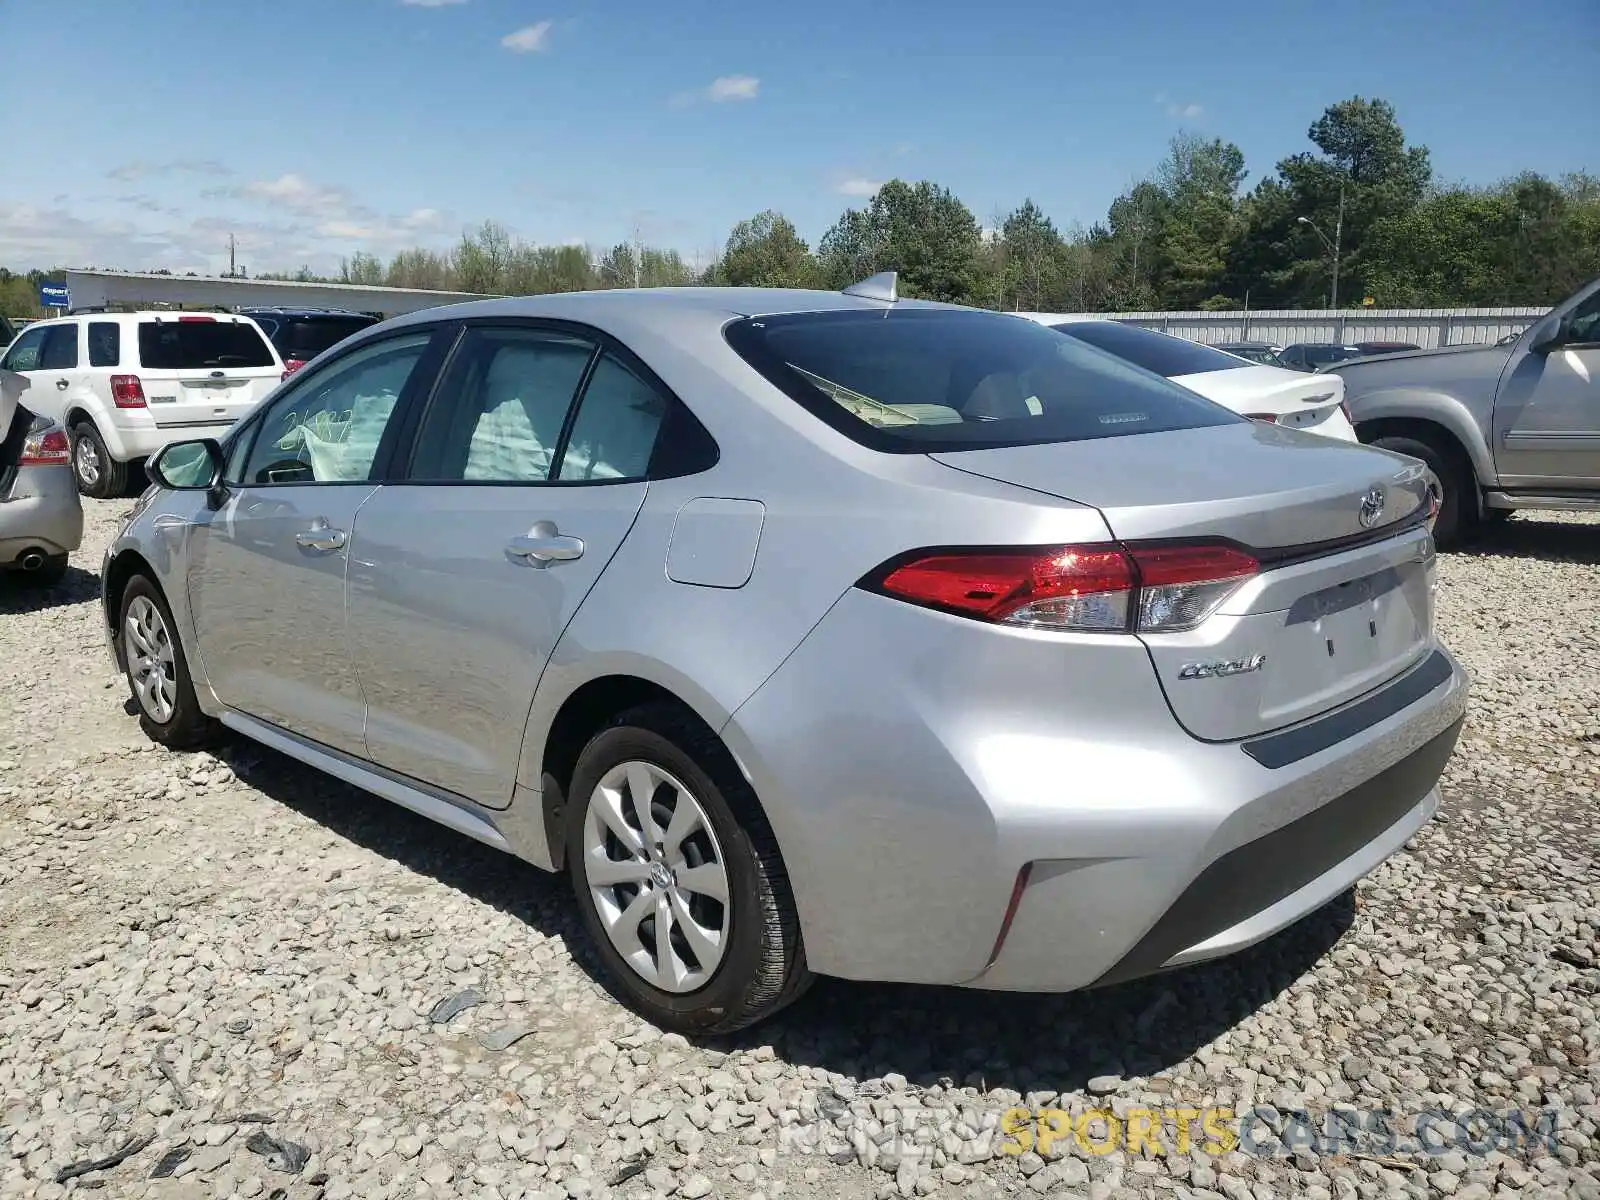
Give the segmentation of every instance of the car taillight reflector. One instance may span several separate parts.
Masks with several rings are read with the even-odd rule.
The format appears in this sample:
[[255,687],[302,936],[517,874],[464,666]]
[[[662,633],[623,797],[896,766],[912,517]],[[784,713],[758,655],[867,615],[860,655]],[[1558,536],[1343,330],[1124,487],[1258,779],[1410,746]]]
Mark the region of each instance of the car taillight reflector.
[[140,378],[135,375],[120,374],[111,376],[110,384],[114,405],[118,408],[146,408],[146,400]]
[[215,323],[215,317],[204,315],[182,315],[177,319],[182,323]]
[[895,598],[990,622],[1080,632],[1170,632],[1193,628],[1208,618],[1241,583],[1259,570],[1259,562],[1246,552],[1222,544],[1142,545],[1095,544],[1034,550],[958,549],[903,556],[861,581],[864,587]]
[[1248,413],[1243,415],[1248,419],[1265,423],[1276,423],[1279,415],[1270,413]]
[[18,466],[35,466],[65,463],[70,459],[70,444],[65,432],[59,429],[53,429],[28,437],[24,443],[23,449],[18,461]]
[[281,376],[281,380],[289,378],[293,374],[305,365],[304,360],[293,359],[285,360],[284,369]]

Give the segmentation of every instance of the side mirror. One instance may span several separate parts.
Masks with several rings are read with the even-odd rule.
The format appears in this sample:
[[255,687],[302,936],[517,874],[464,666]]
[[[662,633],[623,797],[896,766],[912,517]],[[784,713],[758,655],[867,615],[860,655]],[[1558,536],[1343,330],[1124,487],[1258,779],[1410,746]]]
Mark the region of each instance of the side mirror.
[[175,491],[201,491],[214,492],[220,488],[226,462],[219,444],[214,438],[170,443],[147,461],[146,470],[151,479],[164,489]]
[[1533,331],[1529,345],[1529,354],[1546,355],[1564,346],[1569,340],[1568,321],[1563,317],[1549,316],[1539,323]]

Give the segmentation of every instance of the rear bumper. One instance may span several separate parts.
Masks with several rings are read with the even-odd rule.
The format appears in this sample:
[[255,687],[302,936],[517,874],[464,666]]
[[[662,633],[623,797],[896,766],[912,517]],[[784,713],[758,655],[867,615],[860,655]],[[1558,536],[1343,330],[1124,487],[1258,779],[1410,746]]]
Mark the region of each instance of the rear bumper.
[[[122,463],[147,458],[171,443],[206,438],[222,438],[232,427],[233,421],[199,425],[175,425],[159,426],[145,412],[136,420],[119,414],[117,422],[101,429],[102,435],[113,458]],[[130,413],[141,410],[124,410]]]
[[10,567],[21,556],[33,550],[39,550],[52,557],[78,550],[82,539],[83,516],[80,498],[71,469],[65,465],[18,467],[12,485],[0,499],[0,567]]
[[[846,596],[723,731],[754,785],[780,842],[800,913],[808,960],[819,972],[847,977],[1025,991],[1070,991],[1225,954],[1267,937],[1332,899],[1402,845],[1437,807],[1436,785],[1464,717],[1467,681],[1447,652],[1438,650],[1439,682],[1401,705],[1369,708],[1365,722],[1352,725],[1342,709],[1303,724],[1279,766],[1256,761],[1240,743],[1198,742],[1175,724],[1144,653],[1124,653],[1123,639],[1014,633],[856,593]],[[1329,719],[1344,721],[1332,742],[1305,732]],[[1022,868],[1028,876],[1008,929],[1004,917]]]

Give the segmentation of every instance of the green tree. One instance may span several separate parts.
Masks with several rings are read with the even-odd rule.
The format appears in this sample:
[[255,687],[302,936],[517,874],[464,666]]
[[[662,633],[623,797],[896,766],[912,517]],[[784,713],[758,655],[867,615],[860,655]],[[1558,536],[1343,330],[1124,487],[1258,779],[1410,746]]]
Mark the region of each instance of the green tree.
[[874,272],[892,269],[898,271],[903,294],[945,301],[965,302],[975,300],[980,229],[972,213],[947,189],[925,180],[914,185],[894,179],[881,187],[865,210],[848,210],[824,237],[820,248],[826,277],[832,286],[844,286]]
[[1060,282],[1065,243],[1054,224],[1031,199],[1025,199],[1022,205],[1004,218],[996,241],[1003,295],[1000,305],[1022,311],[1041,311],[1052,307],[1052,299],[1061,293]]
[[730,232],[721,255],[713,271],[713,281],[722,284],[745,287],[814,287],[820,283],[820,270],[807,245],[787,218],[772,209],[736,224]]

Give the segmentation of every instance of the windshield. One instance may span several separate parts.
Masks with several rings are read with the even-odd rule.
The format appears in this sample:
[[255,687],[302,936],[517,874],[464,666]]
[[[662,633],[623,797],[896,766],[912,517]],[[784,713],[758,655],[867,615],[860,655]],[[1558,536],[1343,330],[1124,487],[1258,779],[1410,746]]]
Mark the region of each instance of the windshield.
[[248,322],[220,321],[209,319],[182,318],[171,321],[140,321],[138,333],[140,365],[148,369],[183,370],[205,368],[261,368],[275,365],[270,348],[256,327]]
[[902,308],[890,311],[846,310],[743,319],[726,327],[730,346],[765,377],[820,418],[862,444],[890,452],[930,452],[1083,440],[1218,425],[1243,420],[1225,409],[1122,360],[1026,319],[955,309]]
[[1213,348],[1144,328],[1104,320],[1062,323],[1051,328],[1086,342],[1166,378],[1242,368],[1249,364]]

